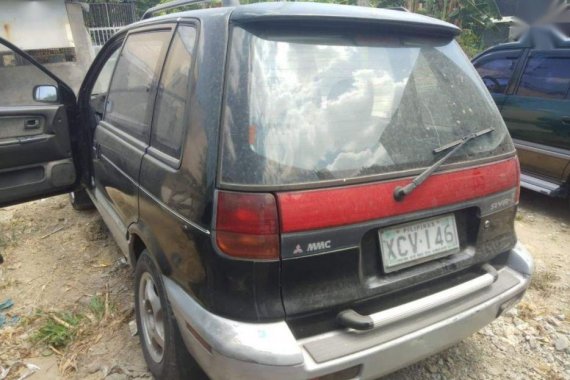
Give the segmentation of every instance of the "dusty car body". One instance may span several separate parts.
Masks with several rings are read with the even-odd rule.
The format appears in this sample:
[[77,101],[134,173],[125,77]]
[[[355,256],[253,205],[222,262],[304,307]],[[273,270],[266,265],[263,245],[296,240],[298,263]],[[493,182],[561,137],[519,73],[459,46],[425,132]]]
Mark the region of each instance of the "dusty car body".
[[[514,221],[519,194],[519,164],[509,134],[486,88],[454,39],[459,30],[448,23],[404,12],[308,3],[270,3],[184,12],[146,19],[121,31],[102,49],[85,78],[77,101],[67,86],[7,41],[0,43],[45,76],[31,84],[29,105],[0,104],[0,132],[8,119],[15,131],[0,137],[0,205],[4,205],[70,191],[77,210],[95,205],[135,271],[135,305],[142,346],[149,367],[157,378],[209,377],[219,379],[329,379],[376,378],[446,348],[485,326],[519,301],[528,286],[533,269],[532,257],[516,240]],[[30,118],[39,120],[38,128],[25,129]],[[0,67],[0,77],[9,80],[8,70]]]

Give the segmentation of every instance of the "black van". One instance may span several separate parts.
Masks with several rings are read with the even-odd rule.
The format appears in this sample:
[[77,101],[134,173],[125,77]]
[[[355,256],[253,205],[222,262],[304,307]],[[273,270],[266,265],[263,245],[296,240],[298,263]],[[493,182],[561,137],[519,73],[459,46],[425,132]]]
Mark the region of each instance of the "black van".
[[95,205],[135,271],[135,307],[142,348],[151,371],[157,378],[172,379],[207,376],[217,379],[373,379],[440,351],[485,326],[522,298],[533,270],[533,259],[515,237],[514,220],[519,197],[519,166],[515,150],[500,114],[481,79],[454,39],[460,31],[453,25],[407,12],[309,3],[268,3],[190,11],[145,19],[120,31],[103,47],[86,76],[77,99],[67,85],[13,45],[1,39],[0,86],[0,206],[72,191],[72,204],[79,209]]
[[473,59],[473,63],[492,95],[505,121],[517,149],[522,171],[521,186],[550,196],[566,198],[570,196],[570,39],[555,27],[547,26],[534,26],[517,42],[501,44],[490,48]]

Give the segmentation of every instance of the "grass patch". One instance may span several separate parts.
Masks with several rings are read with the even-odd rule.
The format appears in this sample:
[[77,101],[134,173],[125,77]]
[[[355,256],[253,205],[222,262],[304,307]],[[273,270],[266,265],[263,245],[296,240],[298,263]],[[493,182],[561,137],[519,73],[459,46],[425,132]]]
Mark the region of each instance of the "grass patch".
[[33,338],[34,341],[43,343],[54,348],[63,348],[70,344],[78,334],[80,323],[83,318],[81,315],[73,313],[59,313],[55,314],[45,315],[45,319],[42,325],[34,335]]
[[[97,343],[107,334],[111,333],[120,327],[125,325],[132,315],[132,310],[127,310],[121,313],[117,312],[118,306],[111,299],[111,294],[107,290],[90,298],[88,303],[80,305],[71,312],[45,311],[40,311],[31,316],[25,323],[29,325],[28,330],[32,329],[36,331],[27,338],[36,345],[41,347],[35,347],[33,352],[37,355],[37,351],[49,348],[58,356],[59,370],[64,375],[77,370],[77,360],[78,356],[88,351],[90,347]],[[0,343],[2,336],[0,334]]]
[[90,312],[94,315],[96,319],[100,321],[104,318],[106,311],[106,307],[105,300],[103,297],[99,296],[93,296],[90,300],[89,304],[89,308]]
[[115,303],[109,300],[107,292],[104,296],[96,295],[91,298],[89,303],[88,308],[91,314],[95,317],[96,321],[100,321],[106,318],[111,316],[115,313],[117,308]]

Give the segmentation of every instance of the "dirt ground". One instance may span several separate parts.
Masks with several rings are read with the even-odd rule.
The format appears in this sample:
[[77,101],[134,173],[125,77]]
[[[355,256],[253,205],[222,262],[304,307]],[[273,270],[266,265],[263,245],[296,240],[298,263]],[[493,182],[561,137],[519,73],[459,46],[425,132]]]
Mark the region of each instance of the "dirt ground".
[[[16,379],[31,373],[30,379],[149,379],[137,337],[131,334],[129,322],[133,320],[132,279],[131,273],[96,212],[76,212],[70,206],[65,195],[0,210],[0,250],[6,262],[0,266],[0,313],[7,317],[0,331],[0,379]],[[535,257],[537,269],[531,288],[520,305],[478,333],[446,351],[390,375],[387,379],[570,379],[570,207],[566,202],[523,191],[516,226],[519,238]],[[15,305],[2,311],[2,302],[10,298]]]

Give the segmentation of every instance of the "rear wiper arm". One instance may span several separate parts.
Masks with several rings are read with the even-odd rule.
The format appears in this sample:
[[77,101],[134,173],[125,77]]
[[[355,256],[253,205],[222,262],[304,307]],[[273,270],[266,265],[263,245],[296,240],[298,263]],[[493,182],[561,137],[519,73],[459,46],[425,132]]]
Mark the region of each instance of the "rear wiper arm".
[[445,162],[454,154],[466,144],[470,141],[484,135],[490,133],[495,130],[492,128],[488,128],[478,132],[472,133],[458,140],[449,143],[440,147],[433,149],[433,154],[437,154],[444,151],[451,149],[445,156],[433,164],[412,180],[412,182],[404,186],[398,186],[395,188],[393,196],[396,201],[400,201],[402,200],[429,177]]

